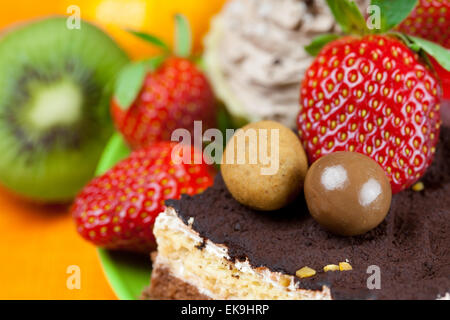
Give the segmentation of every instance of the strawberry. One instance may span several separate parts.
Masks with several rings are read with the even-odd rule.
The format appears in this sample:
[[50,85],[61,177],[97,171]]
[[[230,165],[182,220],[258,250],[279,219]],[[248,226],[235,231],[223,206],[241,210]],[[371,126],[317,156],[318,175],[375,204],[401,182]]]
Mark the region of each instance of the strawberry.
[[[450,49],[450,0],[419,0],[419,3],[406,19],[398,26],[398,30],[407,34],[418,36],[423,38],[440,44],[445,48]],[[430,59],[442,83],[443,90],[443,94],[446,99],[450,99],[450,72],[441,67],[434,58]]]
[[398,30],[407,34],[414,35],[441,44],[443,47],[450,48],[450,1],[446,0],[419,0],[418,4],[405,20],[398,26]]
[[419,60],[418,55],[397,39],[380,34],[361,37],[350,36],[333,41],[324,47],[307,71],[301,87],[301,108],[298,118],[298,130],[311,162],[324,155],[337,151],[355,151],[368,155],[382,166],[390,179],[393,193],[398,192],[410,186],[422,176],[432,160],[439,134],[440,118],[438,93],[440,89],[437,81],[432,72]]
[[449,100],[450,100],[450,71],[448,71],[441,66],[433,57],[430,57],[430,62],[431,62],[436,73],[441,82],[441,84],[443,91],[443,98]]
[[111,112],[116,126],[133,150],[150,145],[153,141],[170,140],[172,131],[178,128],[188,129],[193,135],[194,120],[203,120],[202,126],[208,128],[214,126],[215,120],[215,101],[212,89],[204,74],[190,61],[184,58],[172,57],[166,60],[156,71],[147,73],[141,91],[129,109],[123,110],[114,98],[111,105]]
[[[174,164],[170,157],[177,144],[172,142],[158,142],[149,147],[133,152],[129,157],[119,163],[103,175],[92,180],[79,194],[71,208],[71,212],[76,224],[78,232],[86,239],[98,246],[105,248],[142,252],[149,252],[155,249],[155,240],[152,229],[157,215],[164,210],[164,201],[168,199],[178,199],[182,193],[191,195],[201,192],[212,184],[212,178],[209,167],[203,162],[199,164]],[[193,148],[184,145],[180,153],[191,152],[191,159],[195,159],[194,154],[199,153]]]
[[172,132],[178,128],[187,129],[193,137],[195,120],[202,121],[202,129],[214,128],[216,117],[216,104],[212,88],[203,72],[188,58],[191,54],[191,34],[188,21],[181,15],[176,14],[175,19],[176,24],[175,33],[175,49],[172,53],[166,43],[152,35],[134,31],[129,31],[134,35],[162,49],[164,54],[147,60],[135,62],[125,67],[118,76],[115,93],[111,103],[111,113],[116,126],[130,146],[134,149],[143,148],[156,141],[170,140]]

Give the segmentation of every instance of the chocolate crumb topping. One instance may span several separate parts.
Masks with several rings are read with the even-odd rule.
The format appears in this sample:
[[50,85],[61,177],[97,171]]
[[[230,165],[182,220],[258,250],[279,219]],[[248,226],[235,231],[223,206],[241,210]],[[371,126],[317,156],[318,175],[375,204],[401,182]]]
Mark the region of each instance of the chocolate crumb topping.
[[[253,267],[266,267],[271,270],[294,275],[298,269],[306,265],[317,270],[317,274],[311,278],[296,279],[302,289],[320,290],[323,284],[329,286],[333,299],[434,299],[450,291],[450,128],[442,128],[440,141],[433,164],[421,180],[426,188],[419,192],[407,190],[393,196],[390,212],[382,223],[375,229],[363,235],[354,237],[342,237],[333,235],[322,228],[309,214],[303,195],[291,205],[280,210],[269,212],[259,212],[249,209],[235,201],[227,190],[220,174],[216,178],[214,186],[199,195],[191,197],[184,195],[179,201],[170,200],[166,203],[175,209],[186,225],[190,216],[195,218],[192,228],[205,238],[215,243],[227,246],[230,258],[234,261],[248,260]],[[368,274],[366,269],[372,265],[379,266],[381,273],[381,289],[368,290],[367,285]],[[324,272],[323,267],[330,264],[336,264],[347,259],[354,270],[341,272]]]

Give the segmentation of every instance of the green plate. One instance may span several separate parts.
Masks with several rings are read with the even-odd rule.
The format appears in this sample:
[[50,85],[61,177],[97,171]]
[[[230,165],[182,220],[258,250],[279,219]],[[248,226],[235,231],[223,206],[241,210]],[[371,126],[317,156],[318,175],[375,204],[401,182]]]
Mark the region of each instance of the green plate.
[[[106,250],[98,248],[98,254],[103,270],[110,285],[118,298],[122,300],[130,300],[139,299],[144,288],[149,285],[150,281],[151,269],[150,257],[147,255],[142,255],[130,253]],[[116,133],[107,145],[99,163],[96,174],[100,175],[104,173],[116,164],[116,163],[129,155],[130,151],[123,140],[120,134]]]
[[[110,285],[119,299],[124,300],[130,300],[139,299],[144,288],[150,284],[151,266],[150,257],[147,255],[143,255],[107,250],[99,248],[98,253],[103,270]],[[107,145],[100,160],[96,171],[96,175],[100,175],[106,172],[121,160],[125,158],[130,154],[130,150],[119,133],[115,133]],[[222,106],[218,111],[218,127],[224,134],[226,128],[233,128],[229,115]]]
[[139,299],[143,291],[150,283],[151,268],[150,257],[147,255],[141,255],[123,252],[105,250],[99,248],[98,253],[103,270],[109,283],[117,297],[122,300],[134,300]]

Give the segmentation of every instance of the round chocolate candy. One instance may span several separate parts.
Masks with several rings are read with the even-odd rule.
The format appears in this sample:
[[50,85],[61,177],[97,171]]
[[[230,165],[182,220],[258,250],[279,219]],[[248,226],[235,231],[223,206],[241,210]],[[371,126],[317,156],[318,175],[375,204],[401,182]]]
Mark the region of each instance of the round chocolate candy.
[[336,152],[318,159],[308,170],[305,181],[304,190],[307,203],[310,213],[317,222],[330,231],[338,235],[351,236],[362,234],[376,227],[383,221],[389,210],[392,196],[390,183],[383,169],[372,159],[362,154],[354,152]]

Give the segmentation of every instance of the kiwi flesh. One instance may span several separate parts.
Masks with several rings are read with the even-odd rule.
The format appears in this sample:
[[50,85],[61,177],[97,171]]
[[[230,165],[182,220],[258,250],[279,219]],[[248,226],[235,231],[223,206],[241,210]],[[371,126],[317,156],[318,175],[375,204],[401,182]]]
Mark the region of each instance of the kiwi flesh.
[[66,25],[66,17],[49,17],[9,31],[0,40],[0,183],[19,195],[41,202],[66,202],[73,198],[94,174],[96,166],[102,151],[113,131],[113,127],[109,114],[109,102],[115,77],[119,71],[129,60],[125,52],[108,36],[95,26],[83,21],[80,29],[69,29]]

